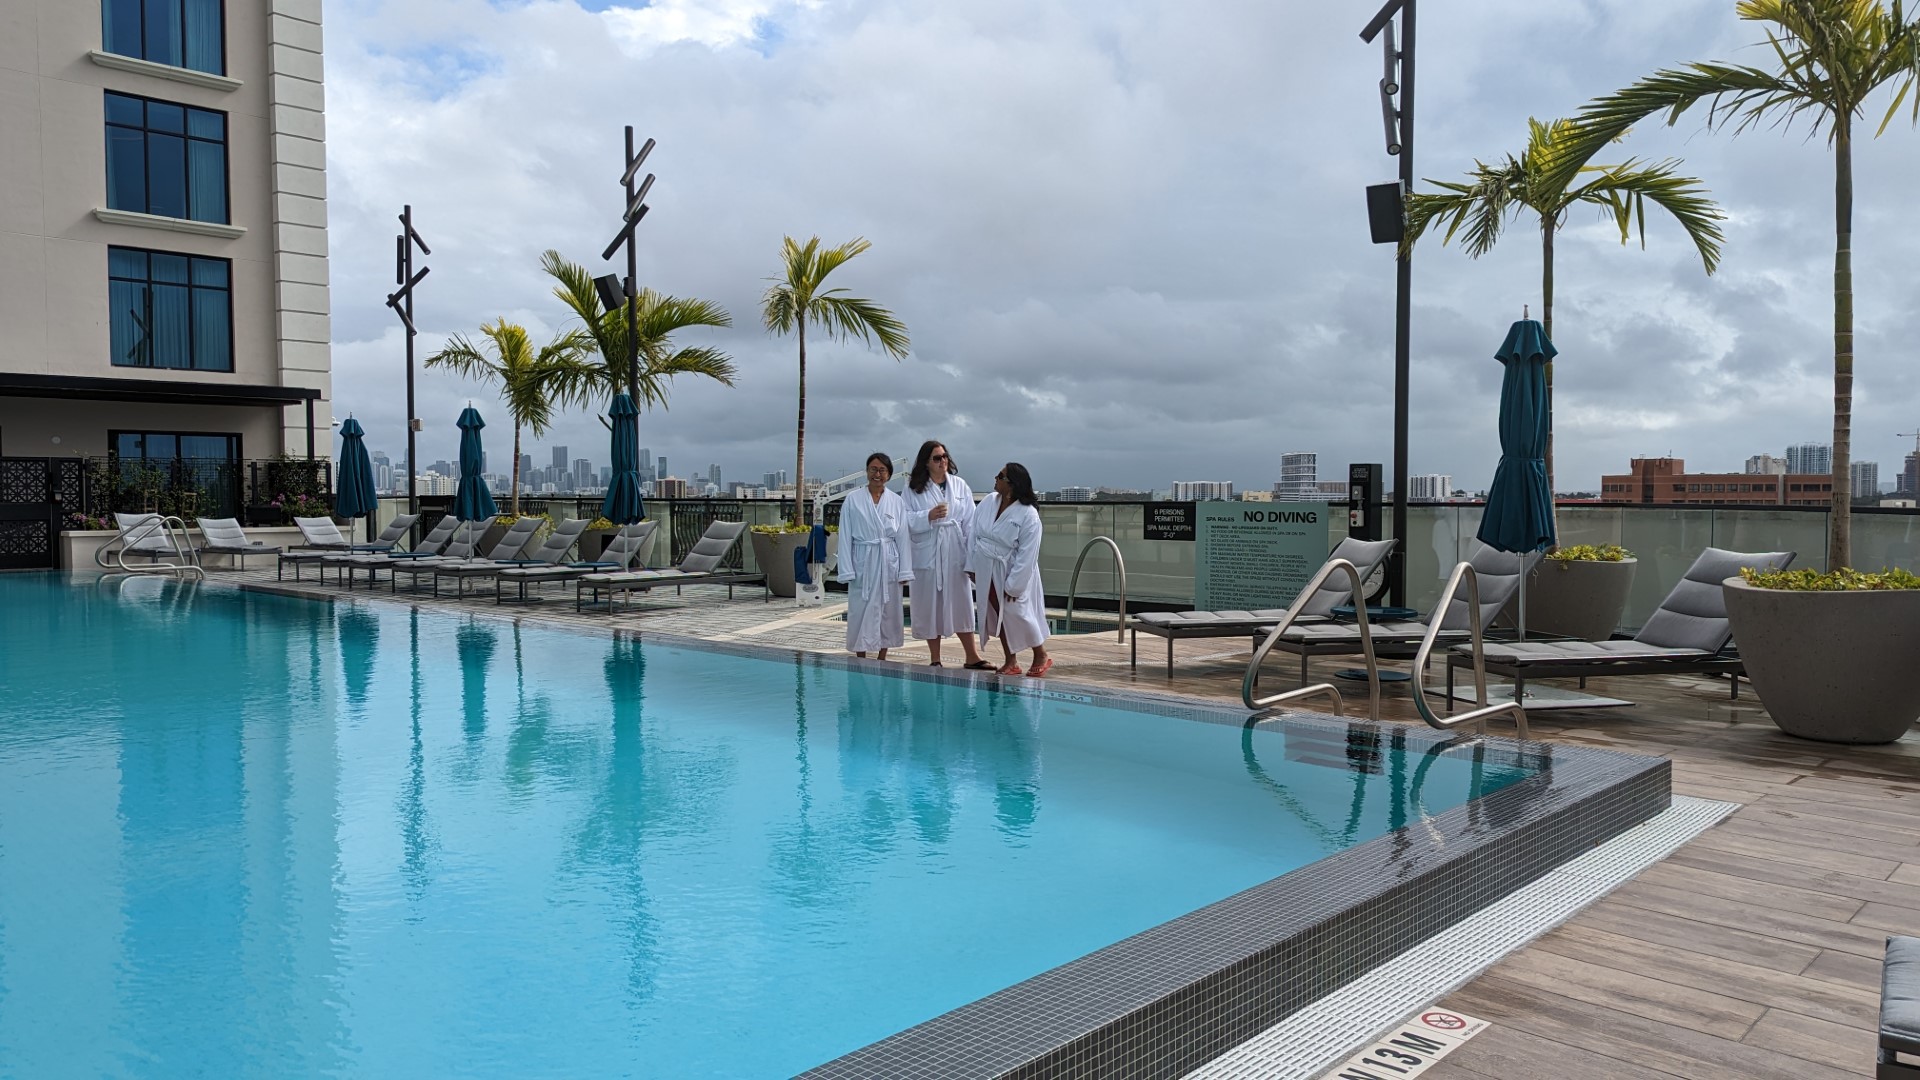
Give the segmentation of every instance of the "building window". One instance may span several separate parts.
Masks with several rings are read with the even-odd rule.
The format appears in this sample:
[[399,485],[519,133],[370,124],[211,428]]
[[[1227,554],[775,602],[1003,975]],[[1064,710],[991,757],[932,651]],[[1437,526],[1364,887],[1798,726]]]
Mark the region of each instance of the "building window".
[[111,361],[116,366],[232,372],[231,268],[228,260],[116,247],[108,247]]
[[240,461],[240,436],[236,434],[217,434],[115,431],[110,433],[110,442],[115,456],[123,462],[142,461],[159,464],[172,464],[183,461],[200,461],[230,463]]
[[223,224],[229,223],[226,134],[226,114],[112,92],[105,93],[107,152],[107,204],[112,209]]
[[225,75],[222,0],[102,0],[103,45],[105,51],[157,63],[219,75]]

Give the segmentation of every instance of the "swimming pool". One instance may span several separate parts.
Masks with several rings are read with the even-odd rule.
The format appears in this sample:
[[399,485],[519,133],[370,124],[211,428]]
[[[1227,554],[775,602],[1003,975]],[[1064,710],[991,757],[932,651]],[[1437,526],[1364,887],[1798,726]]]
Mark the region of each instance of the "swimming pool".
[[1074,691],[995,692],[989,683],[775,653],[746,654],[379,605],[330,605],[159,580],[0,574],[0,1062],[21,1075],[777,1076],[902,1047],[924,1054],[927,1032],[1053,974],[1254,895],[1296,869],[1357,857],[1459,818],[1456,847],[1495,827],[1500,795],[1526,789],[1561,803],[1554,760],[1313,724],[1270,731],[1180,719],[1174,706],[1135,707]]

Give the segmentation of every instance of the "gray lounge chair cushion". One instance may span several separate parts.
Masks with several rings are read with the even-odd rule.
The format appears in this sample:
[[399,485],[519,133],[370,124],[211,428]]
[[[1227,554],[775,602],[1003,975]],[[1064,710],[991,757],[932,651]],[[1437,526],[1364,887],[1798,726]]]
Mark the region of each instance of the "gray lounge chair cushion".
[[1908,936],[1892,936],[1887,939],[1883,969],[1879,1041],[1881,1046],[1906,1054],[1920,1054],[1920,938]]
[[171,532],[162,525],[162,516],[152,513],[132,514],[114,513],[124,550],[130,553],[155,554],[176,554],[177,550]]
[[535,517],[523,517],[516,520],[484,556],[487,560],[504,561],[516,559],[531,543],[544,521]]
[[277,553],[281,548],[268,546],[260,542],[249,541],[237,519],[199,518],[196,524],[203,537],[202,550],[209,553],[230,554]]
[[1721,651],[1731,638],[1722,584],[1725,579],[1737,576],[1741,568],[1777,569],[1786,567],[1795,557],[1793,552],[1742,553],[1709,547],[1701,554],[1636,636],[1636,641],[1655,646],[1696,649],[1710,653]]
[[1244,624],[1273,623],[1284,617],[1287,609],[1260,609],[1252,610],[1194,611],[1168,611],[1146,612],[1130,616],[1131,621],[1160,626],[1172,626],[1178,628],[1196,628],[1208,626],[1237,629]]
[[[657,527],[657,522],[649,520],[622,527],[608,543],[596,564],[582,565],[560,565],[519,567],[501,571],[499,576],[509,580],[532,582],[569,580],[612,571],[628,566],[641,549],[648,544]],[[600,563],[613,563],[613,567],[596,565]]]
[[715,521],[710,523],[700,540],[696,543],[679,565],[681,571],[710,573],[718,567],[748,528],[745,522]]
[[[1329,561],[1343,559],[1353,563],[1363,582],[1389,554],[1395,544],[1395,540],[1366,541],[1348,537],[1342,539],[1329,556]],[[1342,573],[1330,576],[1307,602],[1301,613],[1306,616],[1329,616],[1334,607],[1350,604],[1352,600],[1352,581]]]
[[297,517],[293,520],[302,534],[305,546],[317,548],[343,548],[351,546],[348,538],[341,533],[336,523],[329,517]]
[[[1282,635],[1281,641],[1317,646],[1322,645],[1352,644],[1357,650],[1361,641],[1358,623],[1328,623],[1297,624]],[[1388,621],[1369,624],[1368,629],[1374,644],[1417,642],[1422,640],[1428,629],[1427,624],[1409,621]],[[1466,636],[1466,631],[1443,630],[1437,640],[1450,641]],[[1263,636],[1272,629],[1268,627],[1258,632]]]
[[[1475,573],[1478,589],[1481,624],[1483,630],[1491,626],[1494,619],[1518,591],[1522,570],[1531,571],[1543,557],[1540,552],[1527,553],[1524,558],[1518,553],[1503,552],[1477,542],[1467,561]],[[1443,629],[1467,631],[1471,625],[1464,586],[1450,602],[1442,623]]]
[[[1488,660],[1505,663],[1551,664],[1557,662],[1579,663],[1588,662],[1691,658],[1707,657],[1714,654],[1699,649],[1658,647],[1631,640],[1611,640],[1598,642],[1576,641],[1550,642],[1505,642],[1484,644],[1483,653]],[[1470,651],[1463,645],[1458,651]]]

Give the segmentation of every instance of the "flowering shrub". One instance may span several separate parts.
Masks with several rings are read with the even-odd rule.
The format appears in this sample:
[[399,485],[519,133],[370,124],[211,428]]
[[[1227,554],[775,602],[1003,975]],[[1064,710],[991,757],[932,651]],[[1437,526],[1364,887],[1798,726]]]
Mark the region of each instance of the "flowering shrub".
[[270,506],[285,513],[291,517],[314,517],[331,516],[331,508],[325,501],[307,494],[290,494],[283,491],[270,502]]
[[73,513],[66,515],[62,527],[67,531],[102,530],[111,530],[117,528],[112,520],[104,516],[98,516],[82,513]]

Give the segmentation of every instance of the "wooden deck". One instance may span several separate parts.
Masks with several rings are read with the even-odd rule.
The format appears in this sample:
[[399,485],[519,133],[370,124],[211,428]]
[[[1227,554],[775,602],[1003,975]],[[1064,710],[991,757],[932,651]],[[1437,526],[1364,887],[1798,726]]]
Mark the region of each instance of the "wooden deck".
[[[1686,677],[1591,680],[1590,692],[1635,701],[1631,708],[1532,714],[1535,737],[1664,756],[1673,760],[1675,793],[1740,803],[1742,809],[1653,868],[1443,1000],[1446,1005],[1495,1024],[1424,1075],[1443,1080],[1569,1080],[1663,1077],[1819,1078],[1872,1076],[1882,951],[1888,932],[1920,934],[1920,734],[1889,747],[1847,747],[1798,741],[1778,732],[1745,686],[1738,701],[1729,700],[1725,681]],[[1057,677],[1236,701],[1249,650],[1233,639],[1199,640],[1177,646],[1176,677],[1166,679],[1162,641],[1143,641],[1141,670],[1129,672],[1126,650],[1109,635],[1055,640]],[[1405,688],[1388,690],[1388,716],[1415,719]],[[1289,679],[1291,657],[1276,657],[1269,666],[1276,683]],[[1343,663],[1317,661],[1317,677]]]
[[[1535,737],[1670,757],[1676,793],[1741,803],[1742,809],[1656,866],[1443,1000],[1446,1006],[1492,1021],[1494,1026],[1424,1075],[1441,1080],[1671,1077],[1818,1078],[1871,1076],[1883,940],[1888,932],[1920,934],[1920,734],[1893,746],[1854,748],[1798,741],[1779,733],[1745,687],[1738,701],[1729,700],[1725,681],[1687,677],[1592,680],[1589,691],[1639,703],[1629,708],[1533,714]],[[1126,648],[1111,633],[1054,639],[1055,679],[1236,703],[1248,648],[1237,639],[1201,640],[1177,645],[1175,679],[1165,677],[1163,643],[1143,640],[1140,671],[1129,670]],[[832,651],[844,632],[747,591],[734,601],[690,593],[597,624]],[[1415,723],[1405,686],[1388,690],[1388,718]],[[572,622],[571,603],[527,611],[531,618]],[[925,663],[924,647],[912,645],[893,654],[902,663]],[[1290,677],[1289,657],[1270,663],[1276,684]],[[270,572],[219,575],[274,583]],[[1323,659],[1315,671],[1346,665]]]

